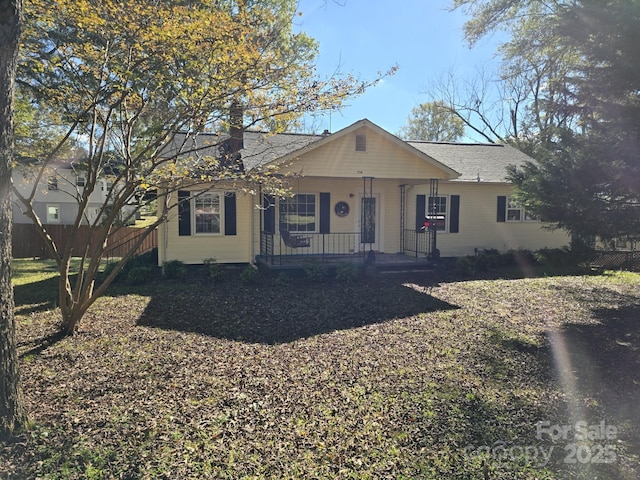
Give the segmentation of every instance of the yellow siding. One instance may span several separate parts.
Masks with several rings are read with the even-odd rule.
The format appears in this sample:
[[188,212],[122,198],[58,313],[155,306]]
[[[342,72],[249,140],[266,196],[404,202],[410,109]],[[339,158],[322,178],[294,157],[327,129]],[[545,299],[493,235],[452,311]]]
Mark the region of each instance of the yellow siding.
[[[360,208],[363,191],[377,199],[378,218],[376,228],[377,238],[376,251],[387,253],[401,252],[401,184],[422,184],[406,187],[405,196],[404,229],[414,230],[416,226],[416,195],[429,195],[429,178],[448,178],[449,173],[430,163],[419,154],[401,147],[390,138],[368,128],[362,128],[333,139],[322,146],[303,154],[292,162],[290,167],[282,167],[283,172],[295,172],[303,174],[291,184],[293,193],[314,193],[329,192],[331,196],[330,219],[330,233],[360,233]],[[540,222],[496,222],[497,197],[510,195],[512,188],[504,184],[470,183],[440,180],[439,195],[460,195],[459,233],[438,232],[438,247],[442,256],[459,256],[473,254],[476,250],[495,249],[502,251],[521,248],[535,250],[545,247],[561,247],[570,241],[565,231],[547,231]],[[174,208],[168,222],[159,231],[159,262],[176,259],[192,264],[201,264],[205,258],[214,258],[221,263],[250,263],[260,251],[260,220],[262,212],[255,206],[261,203],[260,197],[236,192],[237,232],[236,236],[210,235],[179,236],[177,214]],[[339,217],[334,210],[336,202],[345,201],[350,207],[349,215]],[[356,134],[366,134],[366,152],[355,151],[355,138]],[[372,192],[362,178],[374,176]],[[322,241],[322,235],[313,235],[313,242]],[[355,252],[363,246],[354,244]],[[316,213],[319,217],[319,195]]]
[[[237,231],[236,235],[225,236],[225,234],[178,236],[178,226],[177,209],[173,208],[170,213],[168,222],[161,226],[159,232],[159,263],[172,260],[180,260],[188,264],[202,264],[204,259],[214,258],[220,263],[248,263],[253,261],[251,249],[252,228],[251,215],[253,204],[253,196],[240,192],[236,192],[236,207],[237,215],[236,219]],[[221,223],[224,225],[224,216]]]
[[[396,179],[408,178],[413,179],[450,178],[446,172],[425,160],[419,154],[403,148],[389,139],[367,128],[363,128],[355,131],[302,155],[289,166],[283,167],[283,171],[301,173],[307,177],[323,177],[360,178],[367,176],[379,178]],[[365,134],[367,139],[366,152],[355,151],[355,139],[357,134]]]
[[[534,250],[546,247],[553,248],[569,244],[569,238],[565,230],[550,231],[543,228],[544,224],[536,221],[508,222],[497,222],[497,196],[509,196],[513,189],[507,185],[446,182],[440,182],[439,195],[460,195],[459,233],[438,233],[437,244],[442,256],[460,256],[474,254],[475,249],[481,250],[494,248],[503,251],[520,248]],[[408,224],[415,228],[416,208],[415,198],[417,194],[429,195],[428,189],[416,187],[409,190],[408,214]]]

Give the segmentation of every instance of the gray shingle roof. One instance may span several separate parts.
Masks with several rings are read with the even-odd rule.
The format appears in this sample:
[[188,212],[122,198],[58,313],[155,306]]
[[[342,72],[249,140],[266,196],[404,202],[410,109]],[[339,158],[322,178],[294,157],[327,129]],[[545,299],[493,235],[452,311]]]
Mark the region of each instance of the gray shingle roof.
[[[240,152],[245,169],[250,170],[260,165],[264,165],[323,138],[321,135],[281,133],[275,134],[245,130],[243,139],[244,147]],[[215,157],[219,156],[218,146],[229,139],[229,135],[205,134],[199,134],[196,138],[187,139],[182,150],[198,149],[198,156],[211,156]],[[168,152],[185,142],[183,134],[177,134]]]
[[525,154],[510,146],[497,144],[463,144],[409,141],[408,143],[417,149],[460,173],[462,176],[452,181],[475,182],[506,182],[506,167],[511,164],[519,166],[532,159]]
[[[501,183],[506,182],[506,167],[511,164],[519,166],[532,159],[525,154],[510,146],[497,144],[474,144],[407,141],[407,144],[462,175],[451,181]],[[244,131],[244,147],[241,151],[242,159],[245,169],[250,170],[260,165],[264,165],[324,139],[326,135],[287,133],[272,134],[253,131]],[[202,134],[197,137],[199,155],[218,155],[218,145],[229,137],[211,134]],[[178,135],[176,143],[181,141]]]
[[288,133],[270,134],[258,132],[246,131],[244,137],[244,148],[241,152],[243,161],[245,168],[250,169],[270,162],[280,158],[292,152],[296,151],[324,138],[322,135],[304,134],[292,134]]

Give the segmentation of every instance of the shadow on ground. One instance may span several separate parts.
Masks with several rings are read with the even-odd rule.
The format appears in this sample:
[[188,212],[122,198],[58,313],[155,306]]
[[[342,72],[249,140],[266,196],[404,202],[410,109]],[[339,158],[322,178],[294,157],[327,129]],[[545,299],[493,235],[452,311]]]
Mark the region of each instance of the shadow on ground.
[[405,286],[400,279],[385,278],[346,284],[334,282],[324,283],[311,283],[299,280],[286,285],[279,285],[274,282],[256,286],[238,284],[210,285],[195,285],[177,290],[166,290],[153,294],[150,303],[138,321],[139,325],[165,329],[200,333],[214,337],[245,342],[267,344],[285,343],[331,331],[348,329],[416,315],[426,312],[457,308],[428,294],[428,286],[421,291]]
[[[53,277],[34,283],[14,286],[14,301],[16,309],[15,313],[21,315],[26,315],[37,312],[50,310],[58,306],[58,285],[59,281],[58,277]],[[77,275],[72,275],[71,280],[73,281]]]
[[[609,466],[601,466],[610,478],[635,479],[640,472],[640,432],[637,427],[640,423],[640,409],[637,404],[640,399],[640,304],[637,297],[625,295],[605,287],[586,292],[582,290],[564,290],[567,294],[591,305],[592,317],[598,323],[588,324],[567,324],[558,331],[548,331],[548,355],[553,362],[556,379],[567,397],[568,426],[581,419],[591,426],[597,426],[603,422],[616,428],[616,433],[612,439],[595,438],[592,442],[594,448],[609,446],[617,452],[616,460]],[[594,462],[586,462],[594,468]],[[599,453],[592,449],[591,454]]]

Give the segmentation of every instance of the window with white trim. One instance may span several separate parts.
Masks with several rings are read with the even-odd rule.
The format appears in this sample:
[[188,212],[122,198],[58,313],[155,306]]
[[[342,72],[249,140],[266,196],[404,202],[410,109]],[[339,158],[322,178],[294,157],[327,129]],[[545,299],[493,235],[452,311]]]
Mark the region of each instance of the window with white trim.
[[513,197],[507,197],[506,204],[506,221],[511,222],[518,222],[522,221],[523,217],[523,209],[516,201]]
[[47,179],[47,189],[50,191],[57,191],[58,189],[58,182],[56,176],[52,176]]
[[207,192],[198,195],[193,199],[194,205],[194,234],[221,234],[221,194],[214,192]]
[[85,176],[77,175],[76,180],[76,186],[79,188],[84,188],[86,183],[86,178]]
[[509,222],[534,221],[538,221],[538,218],[531,214],[530,214],[520,205],[518,203],[514,197],[507,197],[506,204],[506,221]]
[[316,220],[317,216],[316,211],[317,201],[316,194],[296,194],[291,198],[285,198],[280,200],[279,205],[279,216],[280,228],[292,232],[316,232]]
[[425,216],[434,227],[436,231],[445,232],[447,223],[447,196],[438,196],[434,197],[428,196],[427,209]]
[[47,223],[60,223],[60,206],[58,205],[47,205]]

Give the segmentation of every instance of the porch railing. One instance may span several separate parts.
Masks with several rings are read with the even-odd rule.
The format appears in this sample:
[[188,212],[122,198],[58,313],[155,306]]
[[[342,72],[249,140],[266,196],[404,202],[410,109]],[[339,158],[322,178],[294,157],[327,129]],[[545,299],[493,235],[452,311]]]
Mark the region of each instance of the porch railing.
[[314,233],[310,232],[298,232],[291,234],[306,239],[307,246],[293,247],[286,245],[282,235],[262,231],[260,238],[260,255],[263,260],[271,264],[281,264],[294,257],[309,257],[323,260],[329,257],[344,256],[351,256],[355,259],[360,253],[364,261],[369,245],[361,243],[361,232]]
[[403,239],[402,252],[406,255],[412,255],[416,257],[423,256],[421,255],[429,256],[432,250],[432,233],[427,231],[418,231],[411,229],[405,229],[404,232]]

